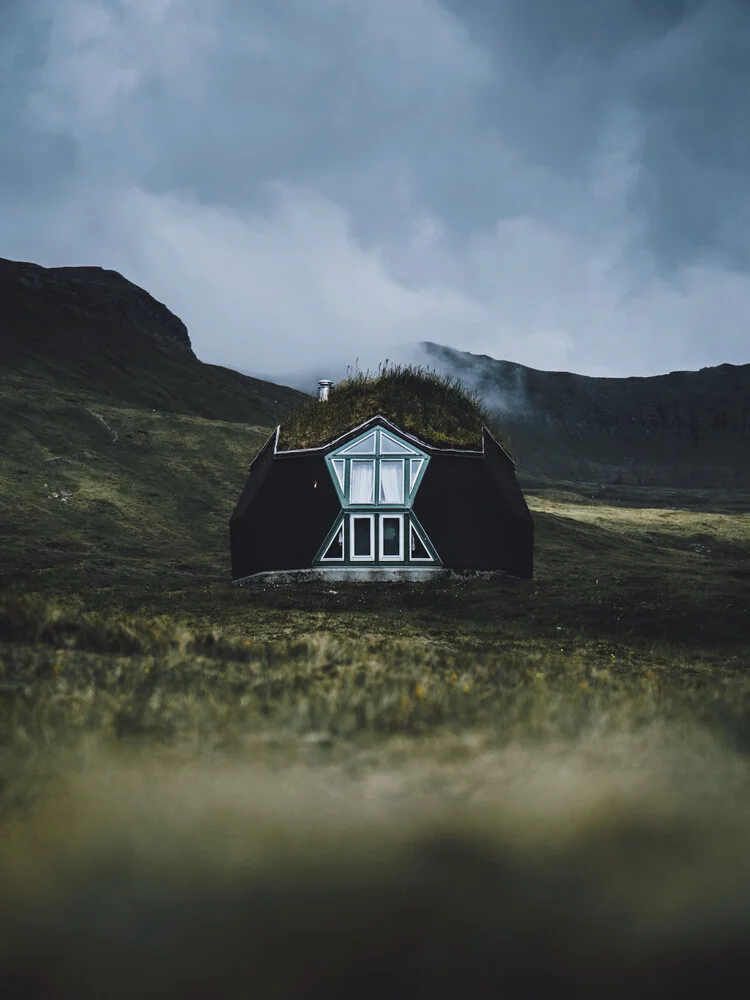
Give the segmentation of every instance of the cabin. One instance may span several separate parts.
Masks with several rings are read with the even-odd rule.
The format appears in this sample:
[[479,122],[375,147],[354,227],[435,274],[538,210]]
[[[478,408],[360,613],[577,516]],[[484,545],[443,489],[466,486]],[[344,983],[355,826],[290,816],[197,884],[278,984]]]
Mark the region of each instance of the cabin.
[[[230,521],[232,581],[240,585],[256,579],[314,576],[335,580],[420,580],[443,575],[488,572],[530,579],[533,571],[533,520],[515,476],[515,464],[507,449],[482,422],[484,415],[473,396],[444,378],[440,387],[453,389],[459,398],[441,399],[443,411],[439,421],[422,399],[419,407],[394,406],[387,392],[372,392],[372,386],[364,387],[356,406],[346,406],[330,383],[322,380],[319,398],[304,406],[302,415],[277,428],[252,462],[248,479]],[[383,403],[388,413],[378,412],[342,430],[347,418]],[[470,427],[451,427],[469,402]],[[352,385],[342,384],[342,395],[352,395]],[[443,377],[430,375],[428,389]],[[402,416],[401,426],[390,417]]]

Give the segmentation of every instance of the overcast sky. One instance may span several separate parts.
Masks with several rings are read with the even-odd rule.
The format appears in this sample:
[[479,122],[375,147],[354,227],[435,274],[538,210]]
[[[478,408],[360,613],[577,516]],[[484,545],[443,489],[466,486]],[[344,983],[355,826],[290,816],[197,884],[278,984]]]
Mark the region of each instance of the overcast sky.
[[0,256],[52,265],[93,264],[117,270],[162,300],[186,322],[198,357],[243,370],[284,375],[333,360],[371,363],[397,346],[428,340],[533,366],[605,375],[647,374],[750,359],[750,3],[743,0],[27,0],[0,0]]

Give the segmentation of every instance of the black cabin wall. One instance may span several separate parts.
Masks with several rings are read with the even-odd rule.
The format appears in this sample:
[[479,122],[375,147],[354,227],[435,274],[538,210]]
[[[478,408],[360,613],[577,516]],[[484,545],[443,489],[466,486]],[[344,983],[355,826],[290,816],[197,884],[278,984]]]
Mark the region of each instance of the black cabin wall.
[[339,501],[323,456],[296,456],[292,458],[275,458],[257,492],[240,516],[230,523],[233,580],[264,571],[308,568],[340,510]]
[[275,432],[268,439],[251,463],[248,477],[239,500],[233,512],[230,522],[237,520],[243,515],[265,481],[274,459],[275,439]]
[[[436,548],[444,566],[458,570],[500,570],[524,577],[531,577],[533,567],[533,524],[529,514],[525,517],[512,514],[482,456],[447,456],[433,454],[414,502],[413,509]],[[512,466],[508,462],[509,474],[513,476]]]
[[505,536],[505,559],[507,563],[506,571],[523,578],[531,578],[533,573],[534,521],[515,475],[515,467],[494,439],[485,432],[485,467],[499,492],[499,502],[508,515],[507,530]]
[[484,460],[487,468],[501,494],[503,505],[511,515],[531,520],[531,514],[522,491],[516,478],[514,465],[492,436],[485,431],[484,436]]

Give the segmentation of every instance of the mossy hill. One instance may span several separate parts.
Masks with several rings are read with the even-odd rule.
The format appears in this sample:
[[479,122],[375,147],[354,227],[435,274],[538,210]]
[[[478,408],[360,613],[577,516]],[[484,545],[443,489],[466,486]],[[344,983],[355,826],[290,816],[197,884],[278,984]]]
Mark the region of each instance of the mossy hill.
[[619,378],[592,377],[566,372],[547,372],[426,342],[423,346],[428,364],[452,377],[462,379],[501,420],[520,470],[537,475],[609,484],[668,487],[743,488],[750,487],[750,365],[725,364],[696,371],[677,371],[658,376]]
[[279,450],[286,450],[317,447],[327,444],[351,429],[378,415],[385,417],[406,432],[435,447],[471,450],[482,448],[482,428],[489,425],[499,437],[492,417],[481,405],[477,397],[458,380],[422,367],[384,364],[376,373],[360,372],[347,378],[332,388],[327,402],[322,404],[314,397],[291,413],[281,424],[279,436]]

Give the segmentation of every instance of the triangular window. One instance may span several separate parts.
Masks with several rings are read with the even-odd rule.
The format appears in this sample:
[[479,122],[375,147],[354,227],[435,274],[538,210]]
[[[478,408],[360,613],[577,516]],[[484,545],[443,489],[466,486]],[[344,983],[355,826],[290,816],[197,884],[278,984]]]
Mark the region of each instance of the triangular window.
[[409,492],[413,491],[420,472],[424,463],[424,459],[412,459],[410,463],[410,475]]
[[434,561],[426,546],[413,524],[410,524],[410,543],[409,552],[411,561]]
[[331,541],[322,558],[322,561],[343,561],[344,557],[344,525],[342,523]]
[[376,453],[376,436],[374,431],[362,439],[356,441],[341,451],[340,454],[353,455],[367,454],[371,455]]
[[380,448],[381,454],[398,455],[414,455],[416,451],[391,437],[385,433],[381,431],[381,441]]
[[342,459],[333,459],[331,462],[334,472],[342,493],[344,492],[345,474],[345,461]]

